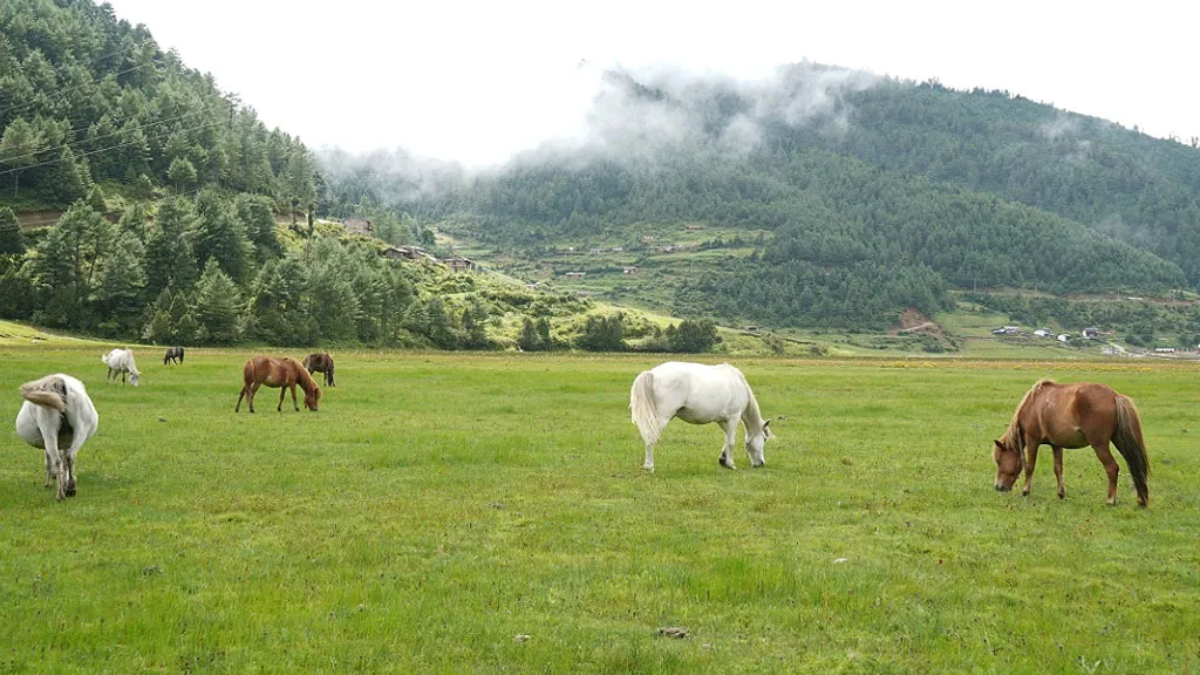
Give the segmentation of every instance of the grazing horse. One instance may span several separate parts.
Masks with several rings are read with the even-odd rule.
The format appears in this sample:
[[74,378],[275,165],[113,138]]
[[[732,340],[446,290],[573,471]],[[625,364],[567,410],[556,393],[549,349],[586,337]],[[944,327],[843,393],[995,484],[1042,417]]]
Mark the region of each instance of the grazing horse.
[[1065,497],[1063,478],[1063,448],[1080,448],[1090,444],[1108,475],[1107,503],[1115,506],[1119,467],[1109,449],[1110,440],[1125,459],[1137,492],[1139,506],[1146,507],[1149,499],[1147,479],[1150,469],[1138,413],[1133,401],[1103,384],[1093,383],[1060,384],[1044,379],[1038,381],[1025,395],[1016,409],[1006,433],[994,443],[993,453],[997,468],[995,490],[1010,491],[1023,467],[1025,475],[1023,495],[1029,495],[1039,446],[1046,443],[1052,447],[1059,499]]
[[329,387],[336,386],[334,380],[334,362],[330,354],[326,353],[312,353],[305,357],[302,363],[309,373],[320,372],[324,373],[324,384]]
[[316,382],[300,363],[290,358],[277,359],[265,356],[257,356],[246,361],[243,370],[244,384],[234,411],[239,412],[243,396],[247,400],[250,413],[254,412],[253,402],[255,394],[261,385],[281,389],[280,399],[276,410],[280,412],[285,395],[290,388],[295,410],[299,411],[295,390],[298,384],[305,393],[305,406],[315,413],[318,409],[318,402],[322,393]]
[[645,445],[644,469],[653,472],[653,448],[670,420],[676,416],[691,424],[717,423],[725,433],[725,440],[718,462],[726,468],[735,469],[732,450],[739,420],[745,425],[745,446],[753,467],[764,466],[763,447],[766,439],[772,437],[769,427],[770,420],[763,420],[756,399],[743,374],[736,368],[727,364],[712,366],[693,363],[668,362],[639,374],[632,385],[630,404],[633,422],[638,428]]
[[140,373],[137,368],[131,350],[120,348],[111,350],[108,354],[101,357],[101,361],[109,367],[106,376],[106,384],[111,376],[114,383],[119,372],[124,384],[126,373],[129,373],[129,381],[133,386],[137,387],[139,383]]
[[81,381],[66,374],[53,374],[25,384],[20,389],[25,400],[16,419],[17,433],[30,445],[44,449],[46,474],[45,487],[49,488],[52,479],[57,481],[57,499],[61,501],[76,494],[75,456],[81,447],[98,429],[98,414]]
[[178,364],[182,364],[184,360],[185,352],[183,347],[171,347],[166,350],[163,361],[164,366],[171,362]]

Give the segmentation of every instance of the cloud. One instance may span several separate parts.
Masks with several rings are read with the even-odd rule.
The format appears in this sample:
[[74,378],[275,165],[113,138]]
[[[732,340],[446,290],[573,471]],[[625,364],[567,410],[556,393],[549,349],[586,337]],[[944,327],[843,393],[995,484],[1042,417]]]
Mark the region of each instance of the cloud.
[[[427,195],[482,172],[503,171],[506,167],[534,165],[547,162],[578,166],[596,159],[653,166],[678,153],[714,153],[732,160],[743,159],[759,148],[770,127],[811,126],[821,133],[843,134],[853,122],[850,95],[874,86],[885,79],[875,74],[808,63],[778,68],[759,77],[738,77],[714,71],[698,71],[663,65],[635,69],[599,68],[585,61],[577,65],[573,81],[562,89],[561,96],[581,106],[557,104],[559,115],[578,115],[578,121],[549,124],[547,137],[532,143],[500,165],[484,168],[418,158],[405,149],[351,155],[336,149],[320,152],[323,164],[334,177],[350,171],[369,174],[403,190],[405,198]],[[543,112],[534,110],[529,115],[539,117]]]

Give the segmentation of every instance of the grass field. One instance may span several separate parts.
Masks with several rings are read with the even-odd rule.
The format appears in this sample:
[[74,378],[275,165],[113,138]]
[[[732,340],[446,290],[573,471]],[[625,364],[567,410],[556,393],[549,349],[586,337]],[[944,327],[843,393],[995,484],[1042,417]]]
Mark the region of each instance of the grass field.
[[[381,673],[761,673],[800,672],[1182,673],[1195,670],[1200,648],[1200,460],[1191,439],[1200,434],[1200,372],[1189,364],[882,361],[739,360],[779,438],[767,445],[767,468],[752,471],[739,444],[736,473],[718,468],[719,430],[672,422],[656,452],[657,473],[641,473],[641,446],[627,412],[629,384],[657,358],[338,352],[338,388],[327,391],[319,413],[274,412],[274,389],[261,392],[255,415],[233,413],[245,352],[190,349],[184,366],[162,367],[158,350],[140,348],[141,388],[105,385],[97,347],[0,345],[0,387],[15,418],[20,383],[54,371],[83,378],[101,415],[100,432],[79,453],[79,496],[60,504],[42,486],[41,454],[8,431],[0,454],[0,671],[23,673]],[[1105,475],[1089,449],[1066,452],[1067,500],[1056,500],[1049,452],[1044,452],[1030,498],[994,492],[990,440],[1002,433],[1021,394],[1041,376],[1105,381],[1139,402],[1153,469],[1150,509],[1138,509],[1123,461],[1118,506],[1104,506]],[[687,629],[684,640],[656,634],[668,625]]]

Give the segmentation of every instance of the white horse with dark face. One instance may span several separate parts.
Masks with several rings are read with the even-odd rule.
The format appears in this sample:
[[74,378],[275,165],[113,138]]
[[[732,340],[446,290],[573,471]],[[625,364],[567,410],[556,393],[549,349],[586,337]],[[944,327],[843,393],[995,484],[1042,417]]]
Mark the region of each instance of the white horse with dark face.
[[46,481],[44,486],[49,487],[52,479],[57,479],[57,499],[61,500],[76,495],[75,457],[81,446],[94,434],[98,427],[98,414],[81,381],[66,374],[53,374],[23,385],[20,390],[25,401],[16,418],[16,431],[26,442],[45,451]]
[[638,427],[645,445],[644,470],[654,471],[653,449],[664,429],[672,418],[677,417],[692,424],[717,423],[725,433],[725,440],[718,462],[726,468],[735,469],[732,450],[739,420],[745,425],[745,444],[752,466],[761,468],[765,463],[763,451],[765,440],[772,436],[769,427],[770,420],[763,420],[757,401],[743,374],[736,368],[727,364],[712,366],[693,363],[667,362],[638,375],[632,386],[630,405],[633,423]]
[[101,361],[109,367],[106,376],[106,384],[110,376],[115,383],[117,374],[121,375],[122,382],[125,382],[126,373],[129,373],[129,381],[134,387],[138,386],[140,375],[135,363],[132,351],[128,349],[117,348],[112,350],[107,354],[101,357]]

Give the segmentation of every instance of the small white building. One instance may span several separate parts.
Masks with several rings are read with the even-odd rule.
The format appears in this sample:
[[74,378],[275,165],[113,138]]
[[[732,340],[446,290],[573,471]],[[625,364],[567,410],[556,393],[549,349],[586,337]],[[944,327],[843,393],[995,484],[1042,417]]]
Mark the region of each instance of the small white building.
[[1049,329],[1045,328],[1041,328],[1034,331],[1034,335],[1038,337],[1051,337],[1053,334]]
[[1069,335],[1065,333],[1061,334],[1058,334],[1056,340],[1062,343],[1069,343]]

